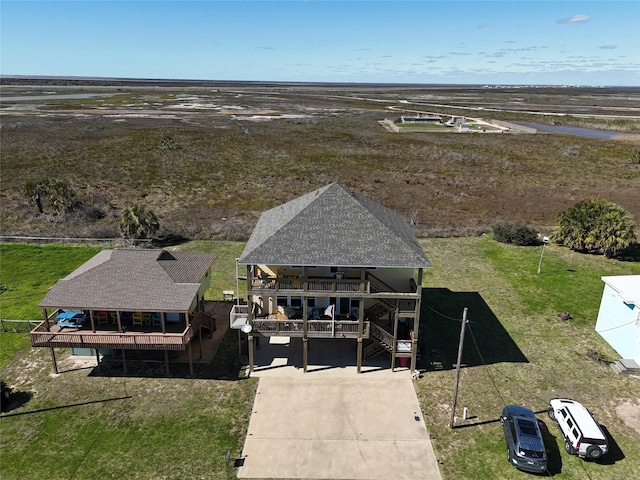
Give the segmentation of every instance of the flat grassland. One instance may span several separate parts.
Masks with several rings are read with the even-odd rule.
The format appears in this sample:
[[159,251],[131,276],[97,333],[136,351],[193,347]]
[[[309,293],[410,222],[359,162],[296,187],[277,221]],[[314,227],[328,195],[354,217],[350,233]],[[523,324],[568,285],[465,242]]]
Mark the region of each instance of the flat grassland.
[[[444,479],[521,478],[523,474],[509,465],[498,417],[505,404],[521,404],[538,412],[548,452],[550,473],[557,479],[627,479],[640,477],[640,403],[638,379],[615,375],[607,364],[618,356],[593,329],[603,288],[600,275],[640,274],[640,263],[579,254],[552,244],[545,249],[541,273],[536,273],[540,255],[540,247],[517,247],[497,243],[488,236],[472,238],[431,238],[421,242],[434,267],[425,274],[420,341],[420,378],[414,383]],[[86,479],[110,477],[152,479],[208,478],[235,479],[234,461],[242,449],[256,385],[255,379],[244,379],[233,331],[210,366],[197,368],[195,377],[100,376],[91,365],[79,369],[64,350],[58,353],[62,375],[50,377],[50,357],[47,349],[29,349],[26,334],[0,333],[0,373],[25,404],[1,416],[2,444],[0,455],[3,480],[31,478]],[[0,295],[2,311],[25,311],[21,304],[34,305],[43,293],[40,278],[53,278],[73,269],[95,250],[77,246],[31,246],[2,244],[1,258],[14,260],[9,273],[3,266],[3,283],[12,288]],[[554,397],[573,397],[588,406],[610,434],[610,455],[601,462],[587,462],[565,454],[563,440],[556,425],[546,417],[547,401]],[[239,242],[197,242],[184,243],[180,248],[219,253],[207,298],[220,299],[220,291],[234,282],[234,259],[245,246]],[[455,430],[449,430],[455,364],[462,309],[469,308]],[[566,321],[556,315],[568,311],[574,319]],[[469,407],[469,420],[462,420],[462,407]],[[230,449],[232,460],[227,467],[224,458]],[[29,267],[38,258],[40,270]],[[33,296],[27,297],[29,285],[33,285]]]
[[[556,215],[578,201],[596,196],[617,203],[640,220],[640,140],[640,89],[428,87],[408,86],[264,85],[157,86],[147,85],[4,86],[0,135],[2,148],[0,231],[3,235],[33,235],[63,237],[119,237],[118,220],[123,208],[144,203],[158,215],[163,235],[191,239],[247,240],[260,213],[334,180],[402,213],[420,237],[465,236],[486,232],[498,221],[518,221],[547,232],[555,223]],[[592,139],[566,135],[473,133],[391,133],[379,124],[382,119],[396,120],[404,112],[418,112],[604,128],[631,136],[612,140]],[[55,216],[46,203],[43,215],[21,193],[26,182],[51,178],[71,184],[81,204],[70,214]]]

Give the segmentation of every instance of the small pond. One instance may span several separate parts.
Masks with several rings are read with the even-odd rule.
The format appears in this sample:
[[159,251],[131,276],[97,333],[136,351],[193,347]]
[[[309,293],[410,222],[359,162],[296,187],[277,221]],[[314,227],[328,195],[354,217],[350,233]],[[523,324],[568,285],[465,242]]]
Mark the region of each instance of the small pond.
[[536,129],[540,132],[560,134],[576,136],[587,138],[604,139],[612,139],[622,133],[606,130],[560,125],[554,125],[525,122],[512,122],[517,124]]

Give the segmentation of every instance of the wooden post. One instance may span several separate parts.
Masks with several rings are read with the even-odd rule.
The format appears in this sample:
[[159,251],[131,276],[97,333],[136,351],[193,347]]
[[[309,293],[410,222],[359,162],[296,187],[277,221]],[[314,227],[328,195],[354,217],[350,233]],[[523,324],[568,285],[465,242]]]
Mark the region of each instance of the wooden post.
[[168,352],[169,351],[165,349],[164,351],[165,361],[166,375],[169,376],[170,376],[169,356]]
[[[364,319],[364,299],[360,298],[359,304],[358,327],[357,352],[357,374],[361,373],[362,368],[363,352],[363,341]],[[361,273],[361,278],[365,276]],[[360,272],[364,272],[363,268]]]
[[305,295],[303,298],[303,372],[306,373],[308,364],[308,315],[308,300],[307,302],[306,292],[303,291],[303,295]]
[[303,337],[303,372],[307,374],[308,358],[308,339],[307,337]]
[[126,376],[127,373],[126,356],[126,350],[124,349],[122,349],[122,355],[123,367],[123,371]]
[[58,370],[57,363],[55,355],[55,352],[53,347],[51,347],[50,350],[52,361],[53,366],[53,370],[54,374],[58,374]]
[[455,413],[457,400],[461,362],[463,350],[463,346],[465,329],[467,321],[466,317],[468,308],[466,306],[463,311],[463,316],[461,328],[460,338],[456,368],[456,372],[454,388],[452,411],[451,416],[449,428],[453,430],[455,419]]
[[96,358],[97,362],[97,366],[101,371],[100,357],[99,353],[99,349],[97,348],[95,348]]
[[48,332],[50,332],[50,326],[48,314],[46,307],[43,310],[44,315],[44,319],[46,327]]
[[417,367],[417,356],[418,342],[420,323],[421,301],[422,280],[423,274],[423,270],[421,267],[418,272],[418,281],[416,287],[416,305],[414,315],[414,324],[412,340],[412,353],[411,360],[410,369],[412,373],[416,371]]
[[93,333],[96,333],[95,323],[95,319],[94,310],[90,310],[90,318],[91,328]]
[[121,314],[121,312],[119,309],[117,312],[117,324],[118,332],[122,332]]
[[192,351],[192,342],[189,342],[188,347],[187,345],[188,351],[189,366],[190,376],[193,376],[193,370]]
[[399,311],[397,307],[394,311],[394,318],[393,339],[392,352],[391,367],[393,373],[395,369],[395,360],[397,349],[398,321],[399,323]]
[[254,353],[253,349],[254,345],[253,346],[254,340],[253,335],[248,335],[248,343],[249,365],[249,373],[253,373],[254,363]]
[[162,312],[161,315],[162,334],[166,334],[166,312]]

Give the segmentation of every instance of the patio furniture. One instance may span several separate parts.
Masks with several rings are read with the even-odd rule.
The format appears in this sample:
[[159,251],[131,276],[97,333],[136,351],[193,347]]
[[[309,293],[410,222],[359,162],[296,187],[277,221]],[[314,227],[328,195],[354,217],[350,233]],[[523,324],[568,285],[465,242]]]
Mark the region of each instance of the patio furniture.
[[223,290],[223,301],[227,301],[227,297],[229,297],[229,299],[233,301],[234,297],[234,290]]
[[109,319],[108,315],[106,311],[98,311],[97,314],[98,325],[106,325],[109,323]]
[[138,325],[142,326],[143,324],[143,316],[142,312],[135,312],[133,315],[133,326]]
[[86,320],[86,316],[82,313],[72,312],[64,312],[57,315],[58,320],[56,324],[61,328],[66,327],[73,327],[77,328],[81,327],[83,322]]

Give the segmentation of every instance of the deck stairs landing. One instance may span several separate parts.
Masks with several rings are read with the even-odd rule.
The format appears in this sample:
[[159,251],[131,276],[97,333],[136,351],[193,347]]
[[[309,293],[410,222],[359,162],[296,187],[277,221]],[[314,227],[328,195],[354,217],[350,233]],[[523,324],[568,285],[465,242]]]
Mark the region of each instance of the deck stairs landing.
[[610,365],[616,374],[640,376],[640,365],[632,359],[620,359],[610,364]]

